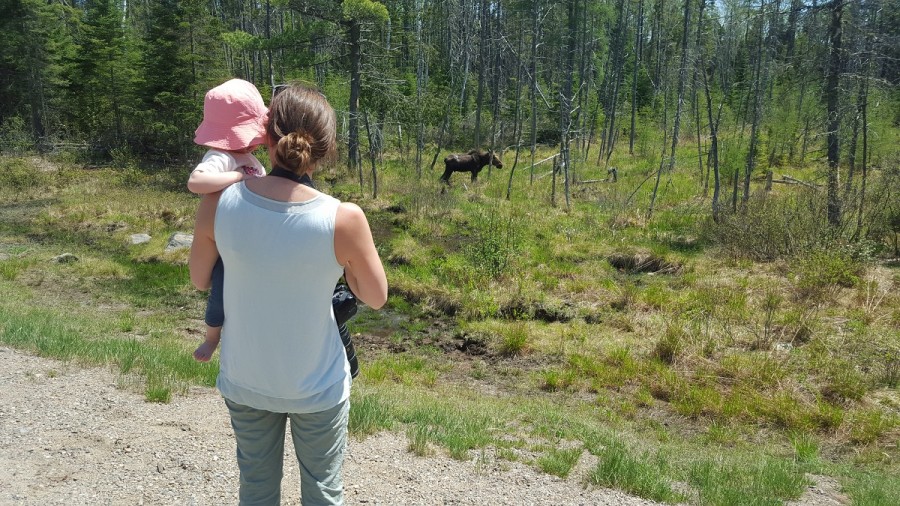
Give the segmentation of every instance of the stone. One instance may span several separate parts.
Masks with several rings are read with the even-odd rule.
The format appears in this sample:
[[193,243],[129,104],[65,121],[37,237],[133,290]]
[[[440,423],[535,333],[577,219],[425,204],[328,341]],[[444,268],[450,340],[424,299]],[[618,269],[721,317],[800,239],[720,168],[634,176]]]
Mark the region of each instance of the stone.
[[64,253],[53,258],[52,261],[58,263],[69,263],[76,262],[80,259],[73,254],[69,253]]
[[131,234],[131,244],[134,245],[143,244],[148,242],[151,240],[151,236],[147,234]]
[[190,248],[192,244],[193,238],[193,234],[190,234],[182,232],[176,232],[171,236],[165,249],[167,251],[171,251],[180,249],[185,248]]

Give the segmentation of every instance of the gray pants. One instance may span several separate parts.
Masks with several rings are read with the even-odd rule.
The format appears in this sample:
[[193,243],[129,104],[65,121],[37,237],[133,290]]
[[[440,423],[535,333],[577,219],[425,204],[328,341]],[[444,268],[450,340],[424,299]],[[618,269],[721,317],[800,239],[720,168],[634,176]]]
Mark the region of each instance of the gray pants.
[[300,466],[301,484],[301,501],[304,506],[343,504],[343,486],[341,473],[346,442],[349,405],[348,400],[328,410],[312,414],[275,413],[237,404],[225,399],[229,411],[237,445],[237,461],[240,472],[240,506],[256,505],[277,506],[280,502],[286,420],[290,420],[295,453]]

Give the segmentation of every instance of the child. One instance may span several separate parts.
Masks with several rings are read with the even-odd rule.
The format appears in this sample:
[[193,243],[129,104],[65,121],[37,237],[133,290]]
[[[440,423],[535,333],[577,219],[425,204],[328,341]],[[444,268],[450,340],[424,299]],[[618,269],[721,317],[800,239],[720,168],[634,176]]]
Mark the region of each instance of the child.
[[[238,79],[232,79],[212,89],[206,94],[204,102],[204,118],[195,133],[194,143],[209,148],[201,161],[192,172],[187,183],[188,189],[194,193],[204,195],[220,191],[232,184],[249,178],[266,176],[263,165],[251,154],[256,147],[265,143],[265,124],[268,111],[258,90],[252,83]],[[213,270],[211,287],[205,316],[206,328],[205,341],[192,353],[195,359],[202,362],[208,362],[219,344],[224,317],[222,294],[223,278],[223,265],[220,257]]]

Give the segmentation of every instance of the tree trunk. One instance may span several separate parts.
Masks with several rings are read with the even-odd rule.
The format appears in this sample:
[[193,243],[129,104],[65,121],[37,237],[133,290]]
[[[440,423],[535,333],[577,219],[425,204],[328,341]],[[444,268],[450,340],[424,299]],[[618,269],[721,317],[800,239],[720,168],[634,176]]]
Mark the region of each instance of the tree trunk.
[[617,137],[616,133],[616,113],[618,106],[618,100],[619,90],[623,76],[625,37],[625,19],[627,16],[628,5],[623,0],[619,0],[617,7],[619,17],[617,22],[614,52],[615,56],[614,63],[614,78],[608,113],[609,119],[609,126],[607,130],[608,137],[605,143],[606,148],[605,155],[605,164],[608,164],[614,145],[614,141]]
[[[715,222],[719,222],[719,203],[721,187],[718,154],[718,121],[713,118],[711,94],[706,69],[705,51],[702,47],[698,47],[700,62],[700,72],[703,80],[710,134],[710,152],[707,170],[712,166],[713,178],[712,216]],[[701,14],[700,18],[702,24],[702,11],[706,0],[701,0]]]
[[643,29],[644,16],[643,12],[644,4],[644,0],[639,0],[639,7],[634,49],[635,59],[631,95],[631,120],[629,146],[629,154],[634,155],[634,150],[637,102],[636,92],[640,66],[642,55]]
[[417,51],[416,74],[417,89],[416,90],[416,118],[417,122],[416,143],[415,163],[417,179],[421,179],[422,173],[422,156],[424,149],[424,121],[422,115],[422,99],[423,89],[425,84],[424,79],[424,54],[422,48],[422,13],[421,0],[416,0],[416,39]]
[[271,30],[270,26],[271,20],[271,9],[270,0],[266,0],[266,19],[265,24],[266,48],[268,64],[269,83],[271,88],[274,89],[275,85],[273,67],[271,43]]
[[842,63],[841,57],[842,45],[842,12],[845,0],[833,0],[831,7],[831,21],[829,29],[829,55],[827,76],[825,86],[825,91],[827,110],[827,155],[828,165],[827,188],[827,217],[829,224],[835,227],[839,226],[841,221],[841,203],[839,193],[839,138],[840,122],[839,99],[839,80]]
[[564,190],[567,210],[570,210],[570,186],[571,160],[569,155],[572,120],[572,83],[574,68],[574,54],[576,50],[577,12],[577,0],[568,0],[568,29],[566,33],[566,54],[564,60],[564,70],[562,74],[563,81],[561,90],[562,98],[560,106],[560,128],[561,132],[560,161],[563,165],[564,181]]
[[521,144],[521,134],[523,129],[521,123],[521,103],[523,64],[521,59],[523,38],[519,30],[518,45],[518,50],[516,55],[517,69],[515,93],[514,131],[515,145],[515,157],[514,162],[510,170],[508,185],[507,186],[506,199],[510,201],[513,178],[519,160]]
[[[667,81],[664,86],[663,97],[663,130],[664,136],[662,142],[662,146],[659,166],[656,174],[654,186],[646,217],[649,220],[652,216],[655,207],[655,203],[658,193],[659,186],[661,179],[661,175],[665,166],[666,158],[666,153],[668,137],[668,120],[667,109],[669,94],[669,87]],[[668,62],[663,63],[663,75],[668,74]]]
[[[499,87],[501,64],[501,52],[499,48],[493,35],[494,29],[492,28],[490,32],[492,50],[494,57],[494,63],[491,74],[492,86],[492,112],[491,135],[489,145],[489,152],[494,153],[496,149],[496,142],[498,122],[500,115],[500,85]],[[499,26],[500,22],[499,17],[501,12],[498,8],[497,17],[497,31],[499,34]],[[488,163],[488,179],[492,173],[493,164]],[[491,20],[493,23],[493,16]]]
[[360,39],[360,26],[359,22],[351,19],[349,32],[350,50],[350,83],[348,144],[348,166],[351,171],[356,168],[359,162],[358,127],[358,112],[361,80],[360,63],[361,56],[360,51],[361,40]]
[[750,182],[752,173],[755,167],[756,154],[758,142],[762,95],[763,95],[761,78],[763,63],[764,30],[765,20],[764,14],[765,6],[765,0],[760,2],[759,19],[759,36],[757,41],[755,71],[755,83],[753,89],[753,115],[751,127],[750,142],[747,158],[743,186],[742,202],[745,204],[749,200],[750,192]]
[[537,93],[537,76],[536,72],[537,62],[537,51],[538,29],[539,27],[538,20],[540,12],[538,0],[533,0],[532,21],[532,37],[530,67],[531,67],[531,88],[530,92],[531,108],[531,153],[530,184],[534,183],[534,173],[535,157],[537,134],[537,113],[536,103]]
[[371,164],[372,176],[373,199],[377,199],[378,193],[378,183],[376,163],[376,158],[373,139],[369,123],[368,111],[365,111],[364,116],[364,122],[367,134],[367,138],[369,143],[369,156]]
[[[684,99],[684,92],[686,76],[686,69],[689,51],[688,44],[688,39],[691,0],[685,0],[682,42],[682,49],[679,68],[678,87],[678,95],[676,105],[676,111],[673,123],[673,130],[670,154],[667,172],[671,173],[674,169],[676,160],[676,148],[678,143],[680,123]],[[660,176],[658,174],[654,194],[654,200],[658,187]],[[653,206],[652,201],[647,217],[648,219],[652,216]]]
[[861,178],[859,202],[859,207],[857,219],[857,235],[862,228],[865,205],[865,197],[867,182],[867,176],[868,140],[867,106],[869,82],[869,75],[871,71],[871,61],[864,80],[864,87],[863,100],[861,108],[862,124],[862,149],[861,172]]
[[852,188],[852,184],[855,170],[857,145],[858,141],[861,110],[864,97],[864,81],[860,81],[858,87],[858,92],[856,104],[856,112],[853,119],[851,139],[847,154],[848,162],[848,170],[845,184],[843,200],[847,201]]
[[489,7],[488,0],[482,0],[480,20],[481,24],[481,33],[479,41],[478,82],[478,86],[476,100],[476,113],[474,129],[474,147],[481,148],[481,116],[484,98],[485,78],[485,71],[490,61],[488,36],[489,24]]

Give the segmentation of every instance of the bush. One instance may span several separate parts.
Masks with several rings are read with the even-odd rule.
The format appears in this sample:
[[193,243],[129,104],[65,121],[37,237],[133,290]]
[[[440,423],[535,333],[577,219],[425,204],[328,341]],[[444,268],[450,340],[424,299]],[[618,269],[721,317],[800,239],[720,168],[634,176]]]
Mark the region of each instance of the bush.
[[859,278],[863,271],[863,265],[858,261],[853,259],[845,249],[817,249],[796,259],[793,271],[795,278],[795,286],[800,297],[805,299],[820,300],[840,287],[853,287],[859,282]]
[[0,188],[10,189],[17,193],[31,189],[40,188],[50,183],[50,176],[46,173],[40,171],[26,160],[22,158],[3,158],[4,169],[0,173]]
[[722,246],[728,254],[738,258],[747,258],[760,261],[768,261],[793,255],[830,243],[833,237],[833,232],[826,220],[825,203],[819,194],[806,191],[783,196],[771,195],[751,199],[742,210],[734,214],[723,214],[718,223],[709,221],[704,232],[708,238]]
[[18,116],[6,117],[0,127],[0,151],[20,154],[31,150],[34,146],[30,133],[22,117]]

